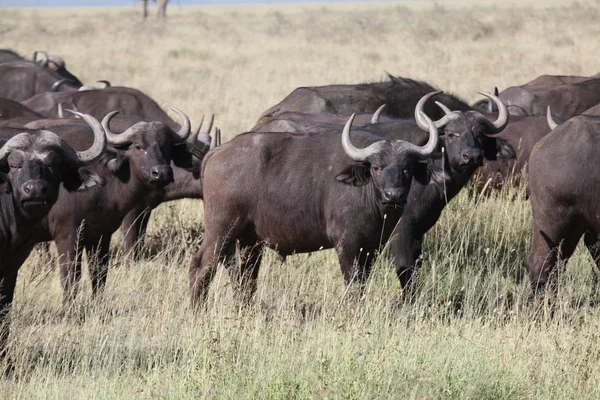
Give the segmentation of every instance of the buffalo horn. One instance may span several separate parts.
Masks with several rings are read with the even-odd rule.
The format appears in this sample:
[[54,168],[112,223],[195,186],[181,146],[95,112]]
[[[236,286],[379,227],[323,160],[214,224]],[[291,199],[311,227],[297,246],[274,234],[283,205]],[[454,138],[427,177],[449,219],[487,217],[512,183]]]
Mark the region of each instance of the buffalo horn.
[[179,109],[175,107],[171,107],[170,109],[176,113],[179,117],[181,121],[181,127],[179,131],[177,134],[181,140],[185,141],[190,135],[191,131],[191,123],[189,118],[184,112]]
[[206,144],[210,144],[211,140],[210,139],[210,132],[212,128],[214,120],[214,114],[212,114],[208,124],[207,129],[201,130],[204,120],[204,115],[202,116],[199,124],[195,132],[188,138],[188,142],[194,144],[199,138],[201,142]]
[[361,149],[358,148],[353,145],[350,138],[350,132],[352,124],[356,114],[354,112],[345,125],[342,134],[342,146],[345,152],[352,160],[361,162],[364,161],[371,156],[376,154],[381,151],[386,142],[385,140],[379,141],[372,144],[365,148]]
[[435,104],[438,105],[439,108],[442,109],[445,114],[446,115],[450,114],[452,111],[446,106],[442,103],[437,101],[435,101]]
[[438,144],[439,138],[438,130],[434,123],[424,112],[420,112],[419,118],[425,123],[428,129],[430,135],[427,143],[422,146],[418,146],[412,143],[401,140],[396,140],[395,142],[397,146],[401,146],[421,159],[424,159],[430,156],[436,149]]
[[493,122],[489,121],[489,125],[492,129],[492,134],[501,132],[506,126],[508,122],[508,111],[506,105],[496,96],[489,93],[480,91],[478,93],[484,96],[493,101],[498,109],[499,114],[497,119]]
[[91,115],[82,113],[72,110],[65,110],[83,119],[89,125],[93,132],[94,136],[94,141],[92,145],[88,150],[82,151],[74,151],[66,142],[61,141],[62,145],[61,146],[64,152],[70,160],[69,161],[74,164],[78,163],[83,164],[89,164],[97,160],[106,148],[107,140],[104,129],[98,120]]
[[121,134],[117,134],[111,131],[109,127],[110,126],[110,122],[114,116],[120,112],[115,110],[106,114],[102,120],[101,124],[105,132],[107,138],[107,142],[112,145],[124,145],[130,143],[130,136],[134,133],[129,131],[131,130],[129,129]]
[[63,107],[62,103],[59,103],[58,106],[58,118],[59,118],[63,119],[64,117]]
[[109,81],[105,80],[99,80],[95,82],[99,83],[103,83],[105,85],[104,89],[105,88],[111,87],[111,83]]
[[386,106],[386,104],[384,104],[378,108],[373,115],[371,119],[370,123],[373,124],[379,123],[380,116],[383,110]]
[[48,65],[49,60],[48,55],[45,51],[35,51],[33,57],[33,61],[36,62],[37,62],[37,55],[38,53],[41,54],[42,58],[39,63],[43,67],[47,67]]
[[[423,107],[428,99],[438,94],[443,93],[443,91],[434,91],[423,96],[418,102],[415,108],[414,116],[418,126],[423,130],[428,131],[429,129],[428,123],[425,120],[421,119],[421,113],[424,113]],[[435,120],[434,124],[437,129],[445,125],[449,120],[449,116],[447,115],[436,121]]]
[[210,146],[210,150],[211,150],[221,145],[221,132],[219,128],[215,128],[215,132],[213,137],[211,139]]
[[70,80],[64,79],[60,79],[62,80],[59,80],[52,85],[50,91],[53,92],[57,92],[60,87],[60,86],[69,81]]
[[547,123],[550,129],[553,130],[558,126],[558,124],[553,118],[549,104],[547,107],[547,111],[546,115],[547,119]]

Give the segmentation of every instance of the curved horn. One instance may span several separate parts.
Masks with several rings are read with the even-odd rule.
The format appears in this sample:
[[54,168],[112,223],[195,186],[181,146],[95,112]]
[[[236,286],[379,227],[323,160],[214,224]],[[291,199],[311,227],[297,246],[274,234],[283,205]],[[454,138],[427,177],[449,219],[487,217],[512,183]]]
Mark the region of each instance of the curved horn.
[[215,133],[212,139],[211,138],[210,149],[211,150],[221,145],[221,132],[219,128],[215,128]]
[[373,115],[371,119],[370,123],[373,124],[379,123],[380,116],[383,110],[386,106],[386,104],[384,104],[378,108]]
[[62,79],[60,80],[59,80],[52,85],[50,91],[53,92],[57,92],[60,87],[61,86],[65,83],[69,81],[68,79]]
[[111,83],[109,81],[105,80],[99,80],[95,82],[99,83],[103,83],[105,86],[105,88],[111,87]]
[[352,144],[350,137],[350,132],[352,124],[356,114],[354,112],[348,120],[345,125],[342,134],[342,146],[345,152],[352,160],[361,162],[366,160],[369,157],[381,151],[386,142],[385,140],[379,141],[374,143],[363,149],[359,149]]
[[435,104],[438,105],[439,108],[443,110],[443,112],[447,115],[451,113],[452,111],[446,106],[442,103],[441,102],[435,101]]
[[107,138],[107,142],[112,145],[124,145],[130,143],[130,137],[133,132],[129,132],[129,129],[121,134],[117,134],[111,131],[109,127],[111,121],[113,117],[119,113],[119,111],[112,111],[105,115],[102,120],[101,124],[105,132]]
[[59,118],[63,119],[64,117],[63,107],[62,103],[59,103],[58,106],[58,110],[57,115],[58,113],[58,118]]
[[35,51],[33,57],[33,61],[36,62],[37,55],[38,53],[42,55],[42,59],[39,62],[42,67],[47,67],[49,62],[49,58],[47,53],[44,51]]
[[170,109],[176,113],[179,117],[181,120],[181,127],[177,135],[184,141],[190,136],[191,130],[191,123],[189,118],[184,112],[179,109],[175,107],[171,107]]
[[550,129],[550,130],[554,130],[559,124],[554,120],[551,111],[549,104],[547,107],[546,119],[547,117],[547,123]]
[[495,103],[498,109],[499,114],[497,119],[493,122],[488,120],[491,126],[492,130],[492,134],[501,132],[506,126],[508,122],[508,111],[506,105],[498,97],[486,92],[479,91],[478,93],[486,97]]
[[425,145],[421,146],[417,146],[412,143],[401,140],[397,140],[395,143],[404,147],[418,157],[418,158],[423,159],[429,157],[436,149],[438,145],[439,140],[439,136],[437,128],[434,123],[425,113],[421,111],[420,116],[421,120],[427,125],[429,133],[429,137],[428,141]]
[[[424,113],[423,108],[427,100],[435,95],[443,93],[443,91],[435,91],[425,95],[420,99],[415,108],[414,116],[418,126],[423,130],[428,131],[429,129],[427,122],[421,118],[420,113]],[[449,120],[447,116],[445,116],[440,119],[434,122],[436,128],[440,128],[446,124]]]
[[203,115],[202,115],[197,128],[194,132],[193,131],[187,139],[188,142],[193,144],[194,143],[196,142],[200,133],[204,120],[205,116]]
[[88,164],[97,160],[99,156],[106,150],[107,140],[104,129],[98,120],[91,115],[82,113],[72,110],[65,110],[84,119],[91,128],[94,135],[94,141],[92,145],[88,150],[82,151],[75,151],[63,141],[64,145],[62,146],[68,156],[74,151],[75,159],[71,162],[76,163]]

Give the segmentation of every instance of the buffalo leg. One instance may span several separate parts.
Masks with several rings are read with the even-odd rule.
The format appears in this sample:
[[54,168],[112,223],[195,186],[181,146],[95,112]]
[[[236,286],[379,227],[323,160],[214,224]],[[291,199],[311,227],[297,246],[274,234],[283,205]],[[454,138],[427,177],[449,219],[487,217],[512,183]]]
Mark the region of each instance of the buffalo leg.
[[86,250],[88,255],[88,267],[92,288],[92,296],[95,297],[103,292],[106,284],[108,272],[109,255],[110,235],[106,235],[100,239],[97,245],[93,246],[86,246]]
[[[24,260],[19,263],[11,263],[7,265],[3,262],[1,266],[0,281],[0,360],[3,360],[7,357],[8,347],[9,330],[11,318],[10,313],[14,296],[15,287],[17,278],[18,268]],[[9,369],[12,368],[10,360],[8,360]]]
[[140,255],[139,254],[143,245],[144,238],[151,214],[151,210],[143,209],[145,210],[132,210],[126,214],[121,225],[121,230],[123,233],[123,250],[126,252],[132,251],[135,258]]
[[262,260],[262,244],[254,244],[247,246],[240,246],[240,254],[241,262],[239,268],[232,266],[229,269],[231,279],[240,295],[242,300],[245,304],[249,303],[257,289],[257,280],[261,262]]
[[530,280],[534,294],[543,291],[549,283],[555,282],[555,275],[559,261],[567,261],[569,257],[573,254],[579,240],[584,232],[578,227],[576,223],[567,223],[560,221],[555,221],[548,217],[549,223],[542,226],[534,222],[533,244],[527,259]]
[[81,279],[81,252],[78,247],[77,241],[69,240],[62,241],[55,241],[59,256],[61,283],[63,290],[63,305],[66,310],[72,305],[77,294],[78,284]]
[[375,249],[362,248],[356,243],[360,243],[360,241],[354,241],[346,239],[344,240],[345,245],[338,249],[337,253],[344,279],[347,285],[355,285],[361,290],[363,289],[365,284],[369,277],[375,256]]
[[235,255],[235,226],[231,226],[226,222],[216,225],[220,227],[225,227],[225,229],[219,229],[215,235],[208,228],[199,249],[193,259],[189,271],[189,278],[192,301],[192,305],[195,309],[205,303],[209,286],[217,271],[218,263],[225,263]]
[[394,234],[391,239],[391,248],[397,275],[403,291],[405,299],[414,300],[416,294],[414,273],[422,250],[422,236],[417,237],[413,230],[409,221],[403,221],[401,220]]

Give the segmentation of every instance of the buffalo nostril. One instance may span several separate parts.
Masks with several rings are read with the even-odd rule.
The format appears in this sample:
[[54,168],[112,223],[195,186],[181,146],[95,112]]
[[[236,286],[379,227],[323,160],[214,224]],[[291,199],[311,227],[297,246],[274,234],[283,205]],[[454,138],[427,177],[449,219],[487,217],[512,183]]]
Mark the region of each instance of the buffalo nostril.
[[25,186],[24,184],[23,190],[25,194],[29,194],[31,192],[32,186],[31,184],[26,184]]
[[470,157],[468,153],[464,153],[462,154],[463,160],[468,161]]

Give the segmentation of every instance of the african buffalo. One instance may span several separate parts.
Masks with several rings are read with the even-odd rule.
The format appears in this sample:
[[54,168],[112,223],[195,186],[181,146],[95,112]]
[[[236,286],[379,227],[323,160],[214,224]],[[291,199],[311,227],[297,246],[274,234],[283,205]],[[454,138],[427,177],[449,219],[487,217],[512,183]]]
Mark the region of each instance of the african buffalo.
[[[175,132],[162,122],[137,122],[120,134],[113,133],[108,125],[117,112],[111,112],[103,119],[102,124],[110,145],[105,154],[93,167],[106,183],[103,187],[83,192],[71,193],[61,190],[56,202],[42,223],[38,237],[39,241],[54,240],[60,256],[61,281],[64,291],[64,305],[69,306],[76,294],[77,284],[81,276],[81,254],[83,249],[87,250],[93,294],[97,294],[103,290],[107,276],[109,243],[112,235],[120,226],[125,215],[141,203],[164,197],[165,187],[173,181],[173,171],[170,165],[171,161],[183,168],[191,168],[192,157],[184,143],[190,132],[190,121],[182,111],[173,108],[182,120],[182,127],[179,132]],[[84,146],[89,137],[80,125],[54,128],[62,138],[76,146]]]
[[[505,104],[521,107],[527,114],[532,116],[539,115],[544,115],[548,106],[550,106],[555,114],[564,120],[580,114],[589,108],[600,103],[600,77],[592,77],[582,81],[573,78],[573,83],[537,85],[531,84],[510,87],[500,92],[498,96]],[[477,102],[474,106],[480,109],[486,105]]]
[[[497,97],[488,94],[484,94],[498,105],[501,111],[495,122],[491,122],[482,114],[476,111],[451,111],[439,102],[438,104],[446,115],[440,120],[434,123],[438,129],[445,128],[440,133],[439,148],[444,148],[444,152],[427,160],[426,166],[429,174],[436,177],[433,182],[413,179],[404,212],[391,239],[391,243],[398,276],[409,298],[414,294],[411,278],[421,252],[421,246],[424,234],[436,223],[447,203],[452,200],[471,178],[475,170],[483,163],[505,162],[514,157],[514,151],[507,141],[498,138],[500,132],[508,125],[508,109]],[[423,97],[417,104],[415,112],[415,120],[395,120],[377,123],[363,119],[364,124],[361,129],[375,133],[389,140],[403,139],[416,144],[424,144],[427,140],[423,130],[427,125],[417,117],[429,100],[440,92],[433,92]],[[320,114],[314,115],[286,113],[264,123],[263,128],[287,126],[300,133],[329,132],[336,131],[335,125],[341,117]],[[282,115],[288,115],[288,120],[281,120]],[[305,119],[313,116],[315,120]],[[543,122],[548,131],[545,118]]]
[[600,185],[600,176],[591,166],[600,165],[600,116],[576,116],[557,127],[534,146],[529,163],[529,190],[533,214],[533,242],[526,261],[529,271],[529,277],[534,293],[542,290],[549,284],[556,282],[557,268],[560,260],[566,261],[573,253],[581,237],[585,234],[584,241],[597,264],[600,268],[600,243],[598,235],[600,231],[600,222],[597,205],[600,200],[597,189]]
[[41,93],[23,102],[24,105],[47,118],[58,118],[59,103],[66,108],[72,108],[100,118],[113,110],[117,110],[123,115],[136,116],[146,121],[159,121],[164,123],[174,130],[178,130],[180,126],[166,114],[154,100],[140,90],[132,88],[111,86],[103,89],[65,92],[53,92]]
[[151,211],[161,203],[186,198],[202,199],[203,195],[201,175],[201,168],[204,157],[208,151],[220,145],[221,136],[220,131],[217,127],[214,135],[211,139],[210,133],[213,121],[211,117],[208,128],[201,132],[202,120],[196,132],[191,134],[186,142],[188,152],[192,154],[190,167],[183,168],[173,163],[171,165],[174,176],[173,182],[165,186],[164,196],[154,196],[141,202],[124,217],[121,227],[123,234],[122,248],[126,251],[133,251],[136,255],[143,244],[143,240],[151,214]]
[[[61,91],[77,90],[82,84],[78,81],[69,81],[61,84],[65,78],[61,76],[58,72],[30,61],[13,61],[11,62],[0,63],[0,97],[7,98],[12,100],[21,102],[39,93],[50,91],[54,89]],[[60,87],[54,86],[59,85]]]
[[36,240],[41,220],[47,215],[59,194],[59,185],[62,181],[62,190],[71,191],[95,186],[101,183],[102,179],[92,171],[80,166],[92,163],[100,157],[106,146],[106,138],[100,123],[91,116],[82,115],[85,121],[90,124],[94,137],[92,145],[86,151],[76,151],[54,133],[49,131],[24,131],[2,141],[3,146],[0,150],[0,319],[0,356],[5,356],[8,334],[9,314],[13,299],[18,270],[31,251]]
[[8,49],[0,49],[0,63],[15,61],[19,61],[23,60],[23,59],[19,54],[12,50]]
[[599,103],[592,107],[591,107],[582,113],[582,115],[589,115],[596,116],[600,116],[600,103]]
[[350,131],[354,115],[346,123],[341,136],[336,134],[248,133],[239,135],[229,142],[208,153],[202,166],[205,215],[205,235],[201,246],[190,266],[190,283],[193,305],[201,305],[219,262],[227,262],[235,251],[236,241],[246,255],[234,279],[248,300],[255,291],[263,244],[275,249],[281,255],[316,251],[321,249],[336,248],[342,271],[346,282],[363,284],[369,275],[372,263],[380,249],[387,241],[404,208],[413,178],[428,180],[428,174],[422,163],[434,153],[439,139],[437,129],[432,121],[423,114],[429,133],[429,139],[423,147],[403,140],[389,140],[368,132],[359,132],[350,140]]
[[[263,113],[259,118],[257,125],[284,112],[298,112],[310,114],[328,113],[343,116],[348,116],[353,113],[373,113],[383,104],[387,105],[382,114],[394,118],[411,118],[414,108],[420,98],[436,89],[427,83],[410,79],[388,75],[390,79],[389,81],[351,85],[333,85],[313,87],[301,87],[296,89],[280,102]],[[437,99],[452,109],[463,111],[470,110],[470,106],[455,96],[444,94]],[[434,119],[443,118],[443,112],[433,105],[426,105],[425,112]]]
[[478,191],[487,190],[487,188],[498,190],[508,184],[516,186],[520,185],[522,177],[526,170],[530,154],[536,142],[549,133],[550,129],[547,122],[547,117],[543,116],[512,116],[506,128],[500,133],[496,137],[508,143],[513,152],[505,152],[494,160],[484,159],[483,165],[475,174],[474,179]]
[[23,117],[26,118],[43,118],[41,115],[33,111],[19,103],[10,99],[0,98],[0,120],[6,120]]

